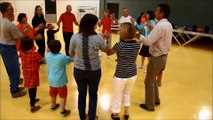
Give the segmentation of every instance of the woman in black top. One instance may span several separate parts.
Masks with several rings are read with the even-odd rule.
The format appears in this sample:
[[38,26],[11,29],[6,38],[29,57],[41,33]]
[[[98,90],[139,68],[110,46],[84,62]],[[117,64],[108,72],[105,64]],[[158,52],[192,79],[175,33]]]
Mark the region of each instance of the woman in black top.
[[[45,27],[46,25],[46,21],[45,21],[41,6],[39,6],[39,5],[35,7],[35,14],[32,20],[33,29],[34,28],[35,28],[42,23],[43,23]],[[36,43],[38,47],[38,53],[43,57],[44,57],[45,49],[45,42],[44,29],[46,28],[44,28],[38,31],[37,32],[35,35],[37,34],[41,34],[42,35],[42,39],[41,40],[37,40]]]

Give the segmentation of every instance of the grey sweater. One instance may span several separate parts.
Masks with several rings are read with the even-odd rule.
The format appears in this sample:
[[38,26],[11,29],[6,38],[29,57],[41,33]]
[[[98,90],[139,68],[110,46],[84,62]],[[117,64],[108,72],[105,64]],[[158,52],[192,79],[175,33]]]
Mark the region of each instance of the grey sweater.
[[98,70],[101,68],[100,65],[99,50],[104,51],[102,52],[107,52],[109,49],[103,39],[100,35],[82,36],[81,34],[77,33],[73,35],[70,42],[70,48],[69,53],[71,57],[75,56],[74,61],[74,67],[81,70],[91,71]]

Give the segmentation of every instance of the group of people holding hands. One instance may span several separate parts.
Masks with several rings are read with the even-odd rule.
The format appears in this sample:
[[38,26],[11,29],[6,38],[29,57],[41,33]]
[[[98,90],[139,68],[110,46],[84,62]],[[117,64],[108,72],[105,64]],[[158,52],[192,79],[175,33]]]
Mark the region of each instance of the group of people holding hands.
[[[104,16],[100,21],[97,16],[92,14],[85,14],[80,21],[80,23],[77,22],[74,13],[73,15],[71,5],[67,5],[65,13],[61,14],[58,23],[58,29],[54,31],[54,26],[51,24],[46,24],[41,6],[36,6],[35,11],[35,15],[32,20],[32,27],[28,24],[26,14],[22,13],[18,14],[18,24],[17,26],[12,23],[14,20],[14,10],[10,2],[2,2],[0,5],[0,10],[3,17],[0,23],[1,32],[0,45],[0,53],[7,71],[9,77],[11,94],[13,98],[24,96],[26,92],[23,87],[19,87],[20,73],[20,67],[19,58],[20,56],[24,80],[24,87],[28,89],[31,107],[30,111],[34,113],[40,109],[40,105],[34,105],[40,100],[36,96],[37,87],[39,86],[39,66],[44,63],[47,64],[49,90],[49,94],[51,98],[51,104],[50,109],[53,111],[60,107],[60,113],[63,117],[69,115],[71,111],[66,108],[67,98],[68,93],[66,85],[68,81],[66,71],[66,65],[73,61],[74,63],[74,77],[77,84],[78,93],[78,104],[79,116],[81,120],[96,120],[99,118],[96,114],[98,98],[98,91],[102,73],[100,62],[99,50],[105,52],[108,56],[116,54],[117,58],[117,63],[115,73],[113,77],[113,86],[111,110],[112,111],[111,118],[114,120],[120,120],[121,105],[124,105],[124,118],[129,120],[129,108],[131,104],[131,99],[130,95],[137,77],[137,68],[136,61],[138,53],[143,56],[140,68],[146,69],[145,86],[145,103],[138,105],[143,109],[150,111],[154,111],[156,105],[161,105],[158,88],[161,84],[162,75],[166,65],[168,53],[171,45],[172,35],[172,25],[168,20],[170,13],[170,7],[166,4],[159,4],[157,7],[156,12],[150,11],[145,12],[138,21],[138,22],[128,14],[128,8],[123,8],[123,16],[118,20],[120,38],[116,44],[111,45],[112,37],[111,25],[116,21],[111,20],[109,10],[104,10]],[[61,21],[63,25],[62,29],[65,46],[66,55],[60,54],[61,46],[62,46],[59,40],[55,40],[54,34],[59,31]],[[45,56],[45,44],[44,29],[47,28],[47,42],[48,50]],[[89,100],[88,113],[86,113],[86,101],[87,91],[89,95]],[[144,67],[144,57],[149,57],[147,68]],[[79,31],[74,34],[73,24],[79,26]],[[95,31],[99,27],[103,26],[101,35]],[[60,104],[57,104],[56,99],[58,94],[60,98]],[[33,42],[35,41],[38,47],[38,52]],[[140,44],[143,43],[141,50],[140,49]]]

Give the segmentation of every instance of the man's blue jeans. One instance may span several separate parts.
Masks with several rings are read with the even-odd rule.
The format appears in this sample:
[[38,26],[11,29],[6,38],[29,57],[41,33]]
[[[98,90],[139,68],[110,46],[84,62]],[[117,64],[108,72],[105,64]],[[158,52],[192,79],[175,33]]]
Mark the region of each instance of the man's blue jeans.
[[7,73],[9,77],[10,83],[10,90],[11,94],[13,94],[17,92],[18,92],[19,88],[18,89],[20,77],[20,70],[19,66],[18,55],[16,50],[16,46],[14,45],[8,45],[0,44],[0,53],[2,57],[4,64],[6,68]]

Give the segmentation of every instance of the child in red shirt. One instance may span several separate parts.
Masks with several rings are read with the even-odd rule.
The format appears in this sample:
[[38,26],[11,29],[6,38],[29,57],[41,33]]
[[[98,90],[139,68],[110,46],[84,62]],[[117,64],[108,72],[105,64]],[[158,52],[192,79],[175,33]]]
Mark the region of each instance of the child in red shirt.
[[111,48],[111,40],[112,42],[111,29],[112,21],[110,17],[110,13],[109,10],[104,10],[104,16],[99,23],[99,26],[100,28],[102,24],[103,26],[102,33],[105,39],[106,38],[107,38],[106,41],[107,45]]
[[28,91],[30,99],[31,112],[33,113],[40,109],[40,106],[35,106],[35,103],[39,101],[39,99],[36,99],[37,86],[39,86],[39,72],[40,62],[45,60],[35,51],[33,50],[32,49],[34,45],[34,41],[32,37],[28,36],[21,39],[20,53],[20,56],[22,64],[22,68],[24,79],[24,87],[29,89],[28,90]]

